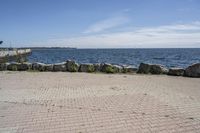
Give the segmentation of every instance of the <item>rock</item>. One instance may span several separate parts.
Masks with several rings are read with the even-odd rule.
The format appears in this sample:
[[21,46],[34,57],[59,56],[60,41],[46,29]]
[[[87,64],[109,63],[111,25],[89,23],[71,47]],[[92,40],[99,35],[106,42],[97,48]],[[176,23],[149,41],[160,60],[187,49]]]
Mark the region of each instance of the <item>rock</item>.
[[164,66],[156,64],[149,64],[141,63],[139,67],[139,69],[137,73],[141,73],[146,74],[150,73],[153,74],[167,74],[168,72],[168,68],[167,70]]
[[9,63],[7,66],[7,70],[12,71],[17,71],[18,69],[18,67],[19,63],[13,62],[14,63]]
[[66,66],[66,62],[61,62],[63,63],[57,63],[53,65],[53,71],[66,71],[67,70]]
[[113,66],[117,73],[121,73],[123,71],[123,67],[118,65],[113,65]]
[[123,66],[123,68],[122,72],[125,73],[136,73],[138,69],[134,67],[130,66]]
[[95,68],[93,64],[81,64],[79,70],[81,72],[94,72],[95,70]]
[[116,73],[121,71],[122,69],[122,67],[115,65],[113,65],[106,63],[102,66],[102,70],[100,71],[107,73]]
[[7,66],[6,63],[0,63],[0,71],[3,71],[7,70]]
[[151,65],[150,69],[150,73],[153,74],[167,74],[168,73],[168,69],[161,65],[155,64],[156,65]]
[[95,63],[97,64],[93,64],[95,69],[95,72],[100,72],[102,68],[103,64],[99,63]]
[[32,70],[41,71],[45,71],[45,68],[46,64],[37,62],[36,62],[32,64]]
[[151,66],[150,64],[141,63],[139,67],[139,69],[137,73],[139,73],[148,74],[150,72]]
[[53,69],[54,65],[52,64],[46,64],[45,67],[45,71],[53,71]]
[[195,63],[197,64],[194,64],[190,66],[185,69],[185,74],[183,75],[190,77],[200,77],[200,63]]
[[26,56],[21,55],[17,55],[16,57],[16,61],[20,63],[23,63],[27,61],[27,60]]
[[79,69],[79,64],[74,61],[68,60],[67,59],[66,68],[67,66],[67,71],[72,72],[77,72]]
[[17,69],[19,71],[23,71],[30,70],[32,66],[32,64],[27,62],[22,63],[18,64]]
[[7,62],[5,63],[6,67],[6,71],[7,70],[7,66],[11,64],[12,63]]
[[183,76],[184,75],[184,71],[186,71],[182,68],[170,68],[168,74],[168,75],[179,76]]
[[0,64],[0,70],[4,70],[17,71],[25,71],[31,69],[32,65],[32,64],[27,62],[21,63],[14,62],[10,63]]

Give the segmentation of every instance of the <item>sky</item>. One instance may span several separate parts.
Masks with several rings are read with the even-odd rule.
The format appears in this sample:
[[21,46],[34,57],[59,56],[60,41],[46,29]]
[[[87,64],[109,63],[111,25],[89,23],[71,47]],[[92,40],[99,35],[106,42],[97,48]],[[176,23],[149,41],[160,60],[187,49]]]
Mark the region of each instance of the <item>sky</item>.
[[9,47],[66,47],[89,48],[200,48],[200,0],[0,0],[0,40],[4,41],[2,46]]

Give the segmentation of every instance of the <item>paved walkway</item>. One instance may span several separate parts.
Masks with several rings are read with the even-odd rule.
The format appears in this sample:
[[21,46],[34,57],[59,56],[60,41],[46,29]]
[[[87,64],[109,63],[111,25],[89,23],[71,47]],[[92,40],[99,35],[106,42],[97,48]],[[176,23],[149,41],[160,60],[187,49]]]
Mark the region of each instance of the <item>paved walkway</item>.
[[60,72],[56,73],[46,72],[41,73],[31,72],[0,72],[0,133],[72,133],[92,133],[96,132],[111,133],[135,132],[142,133],[199,133],[200,131],[200,79],[168,76],[136,75],[118,75],[96,74],[74,73],[68,73]]

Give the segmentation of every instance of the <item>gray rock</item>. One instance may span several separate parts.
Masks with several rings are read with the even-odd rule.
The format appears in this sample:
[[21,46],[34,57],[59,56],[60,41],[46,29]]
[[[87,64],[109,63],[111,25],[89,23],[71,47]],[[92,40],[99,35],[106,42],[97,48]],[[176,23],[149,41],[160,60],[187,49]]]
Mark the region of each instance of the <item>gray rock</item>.
[[23,71],[30,70],[32,66],[32,64],[27,62],[22,63],[18,64],[17,69],[19,71]]
[[53,69],[54,65],[52,64],[46,64],[45,67],[45,71],[53,71]]
[[5,65],[6,69],[7,71],[7,66],[11,64],[12,63],[7,62],[5,63],[6,67]]
[[116,73],[121,71],[122,69],[122,67],[115,65],[113,65],[106,63],[102,66],[102,70],[100,71],[107,73]]
[[14,63],[9,63],[7,66],[7,70],[12,71],[18,71],[18,67],[20,63],[12,62]]
[[94,72],[95,70],[95,68],[93,64],[81,64],[79,70],[81,72]]
[[168,73],[168,69],[161,65],[155,64],[153,65],[151,65],[150,69],[150,73],[153,74],[167,74]]
[[0,63],[0,71],[3,71],[7,70],[7,66],[6,63]]
[[32,64],[32,70],[41,71],[45,71],[45,68],[46,64],[37,62],[36,62]]
[[137,73],[149,74],[147,73],[149,73],[151,68],[151,64],[141,63],[139,67],[139,69]]
[[168,69],[161,65],[155,64],[149,64],[141,63],[139,67],[139,69],[137,73],[141,73],[146,74],[150,73],[153,74],[167,74],[168,73]]
[[67,59],[66,68],[67,66],[67,71],[72,72],[77,72],[79,69],[79,64],[74,61],[68,60]]
[[121,73],[123,71],[123,67],[119,65],[113,65],[113,67],[116,71],[117,73]]
[[93,64],[95,69],[95,72],[100,72],[102,68],[103,64],[99,63],[95,63],[97,64]]
[[170,68],[168,74],[168,75],[177,76],[183,76],[184,75],[184,71],[186,71],[182,68]]
[[190,77],[200,77],[200,63],[195,63],[197,64],[194,64],[190,66],[185,69],[185,74],[183,75]]
[[67,70],[66,66],[66,62],[61,62],[63,63],[57,63],[53,65],[53,71],[66,71]]
[[132,66],[123,66],[123,68],[122,72],[125,73],[136,73],[138,69]]

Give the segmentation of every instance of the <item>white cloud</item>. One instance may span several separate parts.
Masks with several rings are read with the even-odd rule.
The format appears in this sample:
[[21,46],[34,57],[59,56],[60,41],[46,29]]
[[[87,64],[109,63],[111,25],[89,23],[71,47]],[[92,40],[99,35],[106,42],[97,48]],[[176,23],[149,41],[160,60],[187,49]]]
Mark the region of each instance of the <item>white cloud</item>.
[[190,24],[182,24],[168,25],[155,27],[149,28],[143,28],[137,31],[140,32],[173,32],[171,31],[175,32],[179,32],[177,31],[183,32],[196,31],[200,31],[200,23],[198,22],[194,22]]
[[100,21],[88,27],[89,28],[85,31],[83,32],[86,33],[96,33],[101,32],[105,30],[113,28],[124,24],[128,22],[129,22],[129,18],[125,16],[117,16],[119,17],[114,17],[103,20]]
[[199,47],[200,49],[200,22],[192,22],[194,23],[186,24],[181,24],[167,25],[155,27],[145,27],[132,31],[127,31],[114,33],[100,34],[83,36],[70,38],[49,40],[54,47],[54,44],[58,44],[58,46],[68,46],[82,48],[130,48],[128,47],[135,48],[153,48],[155,47],[164,48],[191,47]]

